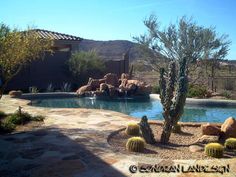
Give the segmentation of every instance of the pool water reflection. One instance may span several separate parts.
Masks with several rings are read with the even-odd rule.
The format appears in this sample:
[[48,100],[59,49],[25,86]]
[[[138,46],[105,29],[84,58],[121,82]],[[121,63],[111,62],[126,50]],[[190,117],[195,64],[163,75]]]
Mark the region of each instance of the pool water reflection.
[[[111,110],[127,114],[133,117],[140,118],[144,115],[147,115],[149,119],[156,119],[161,120],[163,119],[162,114],[162,106],[159,100],[154,99],[146,100],[123,99],[109,100],[104,100],[96,99],[92,97],[86,97],[84,98],[63,98],[57,99],[59,98],[48,99],[32,100],[32,105],[41,107],[60,108],[83,108],[104,109]],[[207,107],[191,106],[186,105],[184,113],[180,121],[187,122],[223,122],[227,118],[231,116],[236,117],[236,108]]]

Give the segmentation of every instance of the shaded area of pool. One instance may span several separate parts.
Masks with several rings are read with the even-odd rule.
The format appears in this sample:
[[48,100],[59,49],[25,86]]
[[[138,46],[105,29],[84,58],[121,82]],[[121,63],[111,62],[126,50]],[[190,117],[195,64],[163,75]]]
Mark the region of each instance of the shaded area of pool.
[[[36,99],[31,102],[33,106],[45,107],[54,108],[85,108],[102,109],[111,110],[123,113],[129,115],[133,117],[140,118],[144,115],[148,116],[149,119],[158,120],[162,120],[163,118],[161,113],[162,111],[162,106],[159,100],[155,99],[145,100],[123,99],[109,100],[103,100],[87,97],[82,98],[58,98]],[[184,113],[180,121],[185,122],[224,122],[225,119],[231,116],[236,117],[236,108],[232,107],[217,107],[195,106],[190,106],[186,105]]]

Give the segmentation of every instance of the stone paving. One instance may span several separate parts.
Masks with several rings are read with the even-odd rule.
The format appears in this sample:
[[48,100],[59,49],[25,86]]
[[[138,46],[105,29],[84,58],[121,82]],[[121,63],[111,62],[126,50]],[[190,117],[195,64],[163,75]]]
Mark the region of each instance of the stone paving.
[[[0,101],[0,110],[10,113],[15,111],[18,106],[22,106],[24,111],[27,111],[33,114],[39,114],[47,116],[43,126],[33,130],[24,132],[18,132],[11,134],[0,136],[0,177],[86,177],[90,177],[137,176],[168,176],[172,177],[199,176],[225,176],[232,177],[236,176],[236,159],[197,160],[170,160],[160,159],[131,154],[129,155],[118,152],[110,147],[107,141],[108,136],[113,132],[119,129],[124,128],[128,121],[136,120],[128,116],[117,112],[103,110],[81,109],[77,108],[55,109],[32,107],[27,105],[28,101],[18,99],[14,99],[4,96]],[[229,165],[229,171],[223,174],[219,173],[184,173],[180,171],[179,173],[140,173],[142,172],[131,173],[128,168],[132,165],[136,165],[131,169],[136,170],[135,166],[147,165],[148,164],[158,164],[159,166],[172,165],[180,165],[185,170],[192,165],[203,165],[207,166],[216,165],[220,165],[224,166]]]

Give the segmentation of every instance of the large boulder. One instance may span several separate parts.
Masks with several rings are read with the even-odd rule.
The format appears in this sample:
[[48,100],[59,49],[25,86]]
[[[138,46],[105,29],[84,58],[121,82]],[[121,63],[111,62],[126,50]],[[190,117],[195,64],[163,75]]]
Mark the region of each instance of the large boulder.
[[19,90],[15,91],[17,90],[13,90],[9,92],[9,96],[12,98],[17,98],[21,97],[22,93],[23,92]]
[[75,92],[80,96],[81,96],[85,94],[87,92],[92,90],[92,89],[91,85],[85,85],[81,87]]
[[129,78],[129,74],[123,73],[121,75],[121,80],[126,79],[128,80]]
[[100,91],[107,91],[108,87],[108,85],[104,83],[101,83],[100,86]]
[[97,79],[89,78],[89,80],[87,84],[88,86],[89,84],[92,88],[92,90],[95,90],[100,87],[100,81]]
[[128,79],[127,84],[134,84],[140,87],[141,86],[145,86],[145,83],[139,80],[129,80]]
[[117,75],[112,73],[109,73],[104,76],[105,82],[107,84],[111,85],[115,87],[118,87],[119,85],[119,83]]
[[201,127],[203,136],[204,135],[210,135],[219,136],[221,131],[221,129],[215,125],[214,124],[206,123],[208,124],[203,124]]
[[224,123],[223,123],[221,127],[221,131],[224,133],[226,137],[232,137],[236,138],[236,122],[235,118],[231,117],[230,117],[226,119]]
[[112,85],[108,85],[108,87],[109,93],[108,93],[110,97],[113,97],[117,95],[115,95],[116,93],[116,88]]
[[151,85],[146,85],[142,86],[139,86],[136,93],[138,95],[149,95],[151,93],[152,89]]

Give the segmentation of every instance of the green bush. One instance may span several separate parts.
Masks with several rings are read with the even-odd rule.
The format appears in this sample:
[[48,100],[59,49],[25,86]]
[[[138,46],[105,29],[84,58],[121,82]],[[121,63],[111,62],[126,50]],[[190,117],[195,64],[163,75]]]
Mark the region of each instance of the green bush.
[[15,129],[16,125],[22,125],[28,123],[30,121],[43,121],[44,119],[44,117],[42,116],[31,116],[29,113],[25,112],[22,111],[21,108],[19,110],[12,114],[9,115],[3,114],[1,111],[0,114],[4,115],[4,120],[3,118],[0,122],[0,133],[7,133],[11,132]]
[[9,133],[13,131],[15,128],[17,126],[12,123],[8,121],[5,121],[1,122],[0,120],[0,133]]
[[133,123],[128,123],[128,124],[125,131],[127,135],[129,135],[138,136],[140,132],[140,128],[138,124],[136,123],[135,123],[131,122]]
[[2,111],[0,111],[0,119],[5,117],[7,115]]
[[8,116],[7,117],[6,119],[7,121],[12,123],[16,125],[24,124],[30,121],[31,119],[31,115],[25,112],[20,113],[18,112],[15,113]]
[[126,148],[128,151],[135,152],[142,152],[144,151],[145,143],[144,139],[140,137],[131,137],[133,138],[129,138],[126,144]]
[[223,96],[228,99],[232,98],[231,97],[231,93],[229,91],[225,91],[221,93],[222,95]]
[[160,86],[158,85],[154,85],[152,88],[152,93],[159,94],[160,94]]
[[224,144],[226,148],[231,149],[236,149],[236,138],[228,138],[227,140],[226,138],[225,144]]
[[217,143],[210,143],[206,145],[205,148],[205,154],[211,157],[219,158],[223,157],[223,154],[224,148],[221,144]]
[[202,98],[206,97],[207,93],[208,93],[206,88],[205,86],[197,85],[190,84],[188,90],[187,98],[188,97],[197,97]]

